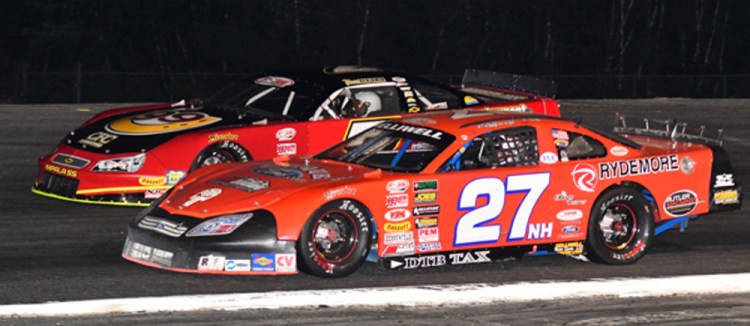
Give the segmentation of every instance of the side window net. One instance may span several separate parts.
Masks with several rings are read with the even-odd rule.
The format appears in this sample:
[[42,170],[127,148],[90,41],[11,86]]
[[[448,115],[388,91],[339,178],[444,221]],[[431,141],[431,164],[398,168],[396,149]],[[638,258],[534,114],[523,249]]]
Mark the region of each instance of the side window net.
[[525,127],[504,130],[490,133],[474,138],[462,156],[459,169],[464,170],[482,168],[506,167],[538,165],[538,149],[536,133],[536,129]]

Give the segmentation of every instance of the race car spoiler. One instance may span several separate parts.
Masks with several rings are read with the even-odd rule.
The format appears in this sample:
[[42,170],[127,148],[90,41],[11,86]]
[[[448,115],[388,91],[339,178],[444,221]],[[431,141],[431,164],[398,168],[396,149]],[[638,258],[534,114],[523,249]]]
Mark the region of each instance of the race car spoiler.
[[[688,127],[688,123],[675,120],[666,120],[646,119],[638,120],[616,113],[616,125],[613,130],[614,132],[638,135],[652,136],[666,139],[686,141],[708,145],[719,146],[723,146],[723,129],[719,128],[713,128],[709,129],[705,125],[693,126]],[[710,134],[713,129],[717,130],[711,136]]]
[[474,69],[466,69],[463,76],[462,83],[463,87],[481,86],[499,88],[514,91],[524,92],[553,98],[557,95],[558,85],[555,81],[552,81],[530,76],[519,75]]

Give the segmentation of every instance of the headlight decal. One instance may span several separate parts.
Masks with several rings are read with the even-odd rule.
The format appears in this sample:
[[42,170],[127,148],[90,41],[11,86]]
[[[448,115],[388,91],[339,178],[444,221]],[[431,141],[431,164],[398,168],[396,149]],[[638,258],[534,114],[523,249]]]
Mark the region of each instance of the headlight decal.
[[139,170],[145,163],[146,156],[144,152],[135,156],[125,157],[103,160],[99,161],[92,169],[93,172],[135,172]]
[[186,233],[186,237],[210,236],[217,236],[229,234],[238,228],[250,219],[254,215],[251,213],[247,213],[243,214],[225,215],[207,220],[199,224]]

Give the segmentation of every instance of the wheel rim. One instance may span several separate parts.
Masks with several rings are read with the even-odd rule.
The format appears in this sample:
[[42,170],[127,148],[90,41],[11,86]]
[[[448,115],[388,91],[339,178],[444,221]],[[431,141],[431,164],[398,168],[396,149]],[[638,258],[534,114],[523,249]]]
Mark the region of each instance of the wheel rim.
[[338,263],[345,260],[352,255],[356,247],[358,239],[358,232],[354,217],[343,211],[332,211],[323,215],[316,223],[313,229],[313,246],[317,256],[327,263]]
[[637,219],[635,213],[629,206],[622,203],[614,203],[608,207],[599,222],[600,235],[603,241],[604,245],[611,249],[620,250],[626,249],[632,242],[637,232]]
[[235,161],[234,156],[229,151],[223,150],[217,150],[212,152],[201,161],[200,167],[205,167],[217,164],[226,163]]

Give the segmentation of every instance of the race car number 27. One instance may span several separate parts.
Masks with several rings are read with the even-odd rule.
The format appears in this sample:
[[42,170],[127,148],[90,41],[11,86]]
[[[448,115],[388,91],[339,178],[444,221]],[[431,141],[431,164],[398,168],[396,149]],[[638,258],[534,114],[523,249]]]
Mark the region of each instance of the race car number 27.
[[[487,225],[498,217],[502,212],[505,206],[505,199],[507,194],[526,192],[526,195],[517,209],[509,230],[507,241],[521,240],[525,236],[532,210],[544,191],[549,186],[550,178],[549,172],[508,176],[505,183],[501,179],[489,177],[472,180],[462,190],[459,199],[459,210],[463,211],[468,210],[457,222],[455,230],[454,246],[462,246],[489,243],[493,243],[499,240],[501,233],[501,224]],[[476,207],[477,199],[481,197],[487,197],[487,203],[480,207]]]

